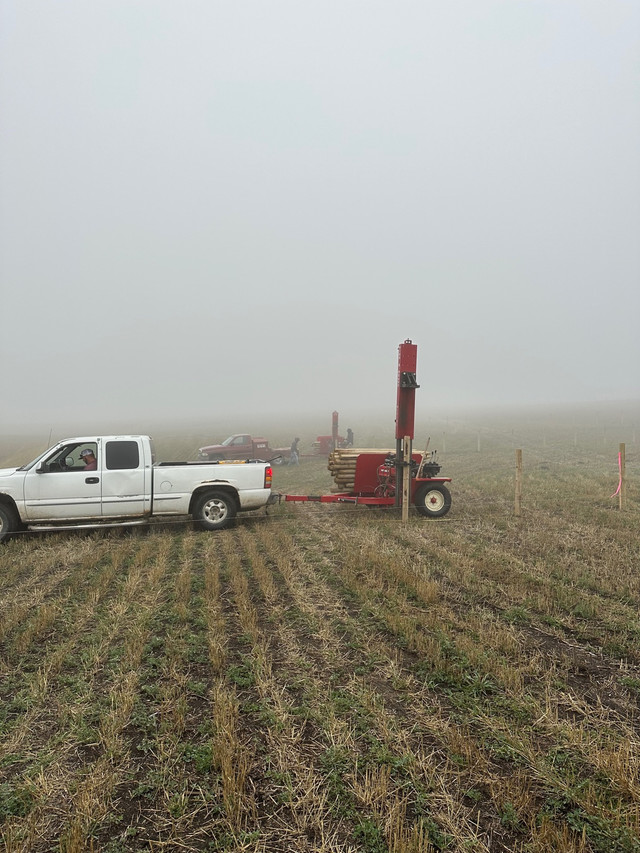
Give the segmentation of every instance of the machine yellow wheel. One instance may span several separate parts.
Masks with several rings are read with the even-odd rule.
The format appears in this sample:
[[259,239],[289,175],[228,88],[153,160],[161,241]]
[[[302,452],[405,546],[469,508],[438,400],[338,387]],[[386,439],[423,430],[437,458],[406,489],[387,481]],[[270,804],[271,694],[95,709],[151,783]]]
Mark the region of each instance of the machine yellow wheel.
[[434,485],[427,484],[419,487],[415,494],[414,503],[418,512],[425,517],[442,517],[450,510],[452,501],[450,492],[445,486],[440,484]]

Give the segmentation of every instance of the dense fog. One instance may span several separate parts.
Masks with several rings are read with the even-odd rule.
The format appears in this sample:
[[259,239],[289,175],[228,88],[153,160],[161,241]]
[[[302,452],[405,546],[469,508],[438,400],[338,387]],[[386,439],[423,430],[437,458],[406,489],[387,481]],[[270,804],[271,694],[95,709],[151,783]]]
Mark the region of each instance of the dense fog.
[[216,435],[300,419],[321,432],[337,409],[345,426],[374,417],[394,419],[398,344],[408,338],[418,345],[418,416],[473,407],[535,406],[587,402],[605,405],[639,399],[640,233],[640,5],[630,2],[455,0],[451,2],[222,2],[7,0],[0,9],[0,240],[2,429],[48,431],[72,423],[78,432],[112,424],[133,432],[164,423],[216,424]]

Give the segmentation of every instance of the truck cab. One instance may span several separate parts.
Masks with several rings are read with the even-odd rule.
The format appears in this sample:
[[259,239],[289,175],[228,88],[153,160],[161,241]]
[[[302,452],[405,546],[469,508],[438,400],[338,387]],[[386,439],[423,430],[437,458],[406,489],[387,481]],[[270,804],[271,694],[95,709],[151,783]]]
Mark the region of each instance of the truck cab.
[[275,454],[270,448],[266,438],[252,436],[248,434],[235,434],[230,436],[220,444],[199,448],[199,458],[213,461],[229,459],[263,459],[267,460]]
[[118,524],[144,523],[150,516],[189,515],[204,529],[219,530],[232,524],[237,514],[266,507],[271,499],[272,469],[268,463],[259,461],[179,462],[156,463],[150,436],[125,435],[121,436],[89,436],[63,439],[29,463],[20,467],[0,470],[0,542],[5,541],[14,531],[47,526],[99,526]]
[[[50,519],[61,521],[86,518],[128,516],[142,516],[150,513],[152,500],[151,477],[153,454],[149,440],[139,436],[96,437],[92,436],[65,440],[16,471],[24,472],[17,494],[11,495],[22,510],[21,515],[26,522]],[[88,467],[85,460],[94,458],[96,464]]]

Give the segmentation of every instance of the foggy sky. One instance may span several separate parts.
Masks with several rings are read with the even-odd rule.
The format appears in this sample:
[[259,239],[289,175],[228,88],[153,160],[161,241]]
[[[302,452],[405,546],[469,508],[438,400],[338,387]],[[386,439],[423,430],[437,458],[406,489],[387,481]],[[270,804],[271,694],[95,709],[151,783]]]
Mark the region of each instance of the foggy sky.
[[354,412],[394,405],[398,344],[408,338],[418,344],[418,408],[640,398],[640,167],[640,4],[632,0],[519,0],[236,2],[209,0],[6,0],[0,7],[0,352],[2,367],[2,425],[76,418],[79,430],[103,416],[208,417],[224,412],[227,421],[258,412]]

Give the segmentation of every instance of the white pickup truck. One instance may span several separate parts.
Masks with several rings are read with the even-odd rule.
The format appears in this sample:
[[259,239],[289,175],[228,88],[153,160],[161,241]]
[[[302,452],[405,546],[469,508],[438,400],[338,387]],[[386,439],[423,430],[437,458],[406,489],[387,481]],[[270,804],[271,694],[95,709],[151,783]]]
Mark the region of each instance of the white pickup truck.
[[230,525],[238,512],[260,509],[271,501],[272,467],[263,461],[156,463],[151,438],[141,435],[124,436],[77,437],[62,440],[29,463],[18,468],[0,470],[0,543],[15,531],[55,526],[82,527],[119,523],[124,524],[143,523],[151,516],[191,515],[201,527],[211,530],[222,529]]

